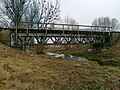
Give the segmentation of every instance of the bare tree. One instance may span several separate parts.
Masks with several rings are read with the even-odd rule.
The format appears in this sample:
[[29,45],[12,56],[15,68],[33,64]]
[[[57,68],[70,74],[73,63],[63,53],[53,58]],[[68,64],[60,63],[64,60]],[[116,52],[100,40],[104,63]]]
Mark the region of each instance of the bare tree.
[[25,16],[24,19],[26,21],[31,23],[32,25],[31,27],[33,27],[33,25],[32,23],[35,23],[33,22],[37,23],[37,28],[41,27],[39,23],[50,23],[54,22],[54,21],[59,19],[60,17],[59,13],[60,15],[60,10],[59,9],[60,5],[59,0],[52,0],[54,1],[48,0],[33,0],[33,2],[32,0],[29,8],[24,16]]
[[120,29],[120,25],[117,19],[113,18],[105,17],[98,17],[100,18],[96,18],[93,22],[92,25],[97,26],[105,26],[112,27],[113,31],[114,30]]
[[77,25],[78,25],[77,21],[73,18],[69,16],[66,16],[64,19],[64,23],[66,24],[75,25],[76,26],[71,26],[71,27],[68,25],[68,27],[67,28],[71,30],[77,30]]
[[26,11],[29,5],[30,1],[31,0],[1,0],[2,6],[1,8],[0,6],[1,11],[4,16],[5,17],[1,17],[4,18],[6,24],[7,23],[9,22],[12,26],[13,27],[19,28],[18,27],[21,21],[23,15]]
[[[54,22],[54,21],[59,19],[60,15],[59,15],[60,10],[59,9],[60,5],[59,0],[2,0],[0,1],[1,5],[0,9],[2,14],[0,15],[3,19],[0,21],[6,25],[8,24],[13,27],[18,27],[21,21],[24,22],[26,21],[32,23],[34,22],[39,23],[49,23]],[[2,20],[4,19],[4,21]],[[38,26],[39,28],[39,25]]]
[[16,38],[14,39],[16,39],[15,43],[17,44],[18,38],[18,31],[19,25],[22,19],[23,14],[24,14],[29,6],[30,2],[30,0],[1,0],[2,6],[1,8],[0,6],[1,11],[4,16],[5,17],[0,16],[4,19],[4,22],[2,23],[4,23],[10,27],[14,27],[16,29],[15,34],[16,34]]
[[66,16],[64,19],[64,23],[68,24],[77,25],[78,24],[75,19],[69,16]]

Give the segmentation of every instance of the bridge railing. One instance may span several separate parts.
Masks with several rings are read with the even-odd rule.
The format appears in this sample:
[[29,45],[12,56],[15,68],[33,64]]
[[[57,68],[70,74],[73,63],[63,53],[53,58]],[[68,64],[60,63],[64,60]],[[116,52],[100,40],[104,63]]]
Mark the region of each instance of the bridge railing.
[[71,31],[75,30],[76,31],[89,31],[93,32],[91,31],[98,32],[111,32],[112,31],[112,27],[102,26],[97,26],[83,25],[79,25],[65,24],[61,24],[47,23],[38,23],[40,24],[36,23],[33,23],[31,27],[31,24],[28,22],[21,22],[21,24],[20,28],[23,29],[34,29],[41,30],[39,29],[46,30],[65,30],[69,31],[67,30]]
[[21,32],[28,32],[26,30],[30,29],[35,30],[47,30],[45,31],[52,30],[62,30],[63,32],[66,31],[84,31],[99,32],[109,32],[109,34],[112,30],[112,27],[102,26],[98,26],[84,25],[78,25],[66,24],[62,24],[48,23],[41,23],[37,24],[39,23],[34,23],[32,24],[28,22],[21,22],[19,26],[19,29],[21,29]]

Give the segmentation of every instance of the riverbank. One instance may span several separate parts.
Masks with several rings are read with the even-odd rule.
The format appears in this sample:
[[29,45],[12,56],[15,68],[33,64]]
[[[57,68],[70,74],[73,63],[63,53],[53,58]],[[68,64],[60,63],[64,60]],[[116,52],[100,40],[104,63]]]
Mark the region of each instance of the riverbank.
[[94,61],[98,63],[103,66],[107,66],[105,65],[110,66],[120,66],[120,41],[118,42],[114,45],[115,46],[109,47],[101,52],[101,53],[88,52],[89,47],[90,49],[89,45],[79,46],[72,48],[68,50],[63,50],[65,49],[55,51],[54,49],[53,52],[56,53],[60,53],[58,54],[62,53],[60,54],[70,55],[74,55],[85,58],[91,61]]
[[34,54],[26,53],[18,49],[14,49],[4,45],[0,43],[0,89],[3,90],[9,89],[20,90],[66,90],[97,90],[95,89],[102,90],[119,90],[120,88],[120,67],[106,66],[102,66],[95,62],[89,61],[85,62],[69,60],[64,60],[59,58],[55,58],[55,57],[42,54],[43,55],[38,55]]
[[73,55],[78,56],[84,58],[85,58],[90,61],[94,61],[98,63],[103,66],[107,66],[105,65],[110,66],[120,66],[120,58],[115,56],[111,54],[107,55],[103,53],[98,53],[100,54],[96,53],[88,53],[90,52],[83,53],[79,52],[65,51],[61,51],[63,52],[58,52],[56,53],[61,53],[67,55]]

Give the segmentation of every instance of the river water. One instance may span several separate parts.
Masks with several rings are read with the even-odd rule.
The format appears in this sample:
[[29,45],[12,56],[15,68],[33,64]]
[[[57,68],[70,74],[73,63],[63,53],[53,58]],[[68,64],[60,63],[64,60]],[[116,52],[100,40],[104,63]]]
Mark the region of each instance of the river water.
[[83,58],[79,56],[71,55],[59,54],[53,53],[49,53],[48,51],[47,55],[53,56],[57,58],[61,58],[67,60],[72,60],[85,61],[89,61],[85,58]]

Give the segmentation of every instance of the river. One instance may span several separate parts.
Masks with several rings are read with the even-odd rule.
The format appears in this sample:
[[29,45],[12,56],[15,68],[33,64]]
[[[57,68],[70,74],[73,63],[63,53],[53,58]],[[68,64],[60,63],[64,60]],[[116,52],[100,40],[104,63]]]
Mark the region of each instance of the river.
[[60,54],[52,53],[48,52],[47,55],[53,56],[57,58],[61,58],[67,60],[72,60],[85,61],[89,61],[85,58],[83,58],[79,56],[74,55],[70,55]]

